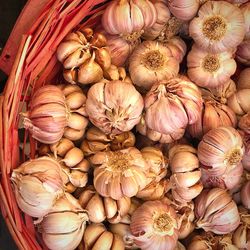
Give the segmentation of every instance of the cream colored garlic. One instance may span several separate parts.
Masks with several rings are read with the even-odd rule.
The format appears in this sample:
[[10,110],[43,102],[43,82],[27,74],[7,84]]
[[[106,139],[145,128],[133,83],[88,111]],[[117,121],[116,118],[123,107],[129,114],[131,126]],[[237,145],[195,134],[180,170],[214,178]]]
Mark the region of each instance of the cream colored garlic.
[[189,33],[194,40],[196,44],[205,50],[215,53],[224,51],[228,51],[234,48],[241,43],[244,37],[245,33],[244,17],[240,9],[233,5],[224,1],[208,1],[202,5],[198,12],[198,17],[196,17],[190,22],[189,29]]
[[61,168],[58,162],[49,157],[44,156],[36,159],[25,162],[12,172],[11,180],[14,187],[14,191],[17,203],[20,209],[27,214],[33,217],[41,217],[47,214],[55,202],[63,193],[63,184]]
[[228,51],[223,52],[219,53],[215,53],[207,52],[200,48],[196,45],[193,45],[192,49],[189,53],[187,59],[187,63],[188,71],[187,71],[189,78],[193,81],[198,85],[202,87],[216,87],[222,85],[226,82],[229,81],[231,76],[235,73],[236,69],[236,63],[233,57],[232,52]]
[[116,200],[120,199],[124,196],[131,197],[136,195],[138,191],[142,190],[148,183],[147,176],[148,171],[148,166],[146,162],[143,158],[141,152],[137,149],[131,146],[130,148],[117,151],[99,152],[94,155],[91,160],[91,163],[95,165],[94,172],[94,185],[98,193],[105,197],[110,197]]
[[39,224],[39,230],[42,234],[43,240],[48,248],[52,250],[59,250],[57,249],[66,250],[74,250],[79,244],[83,236],[88,218],[87,214],[81,207],[76,199],[71,195],[66,193],[65,196],[61,197],[54,205],[48,214],[44,216]]
[[143,107],[144,106],[142,97],[132,84],[120,81],[111,81],[107,83],[98,83],[94,85],[89,89],[88,93],[88,97],[86,103],[86,109],[89,116],[90,121],[96,126],[100,129],[107,134],[119,134],[123,132],[131,130],[140,120]]
[[177,76],[179,69],[179,63],[176,59],[172,54],[170,49],[166,46],[159,42],[155,41],[144,41],[143,43],[136,47],[129,59],[129,72],[132,80],[134,84],[140,87],[145,90],[149,90],[154,83],[162,80],[166,80],[171,78]]

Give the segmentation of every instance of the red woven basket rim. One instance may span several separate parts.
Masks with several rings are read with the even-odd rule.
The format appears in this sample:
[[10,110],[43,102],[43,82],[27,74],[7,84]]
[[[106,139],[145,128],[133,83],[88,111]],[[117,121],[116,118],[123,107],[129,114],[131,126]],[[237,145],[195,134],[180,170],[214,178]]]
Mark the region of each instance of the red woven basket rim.
[[[0,192],[0,203],[1,211],[14,241],[19,249],[30,250],[34,250],[47,249],[44,245],[35,231],[32,218],[20,212],[16,203],[10,180],[11,173],[14,168],[18,167],[20,163],[24,161],[24,157],[19,157],[19,148],[18,127],[20,106],[28,100],[27,96],[28,90],[32,92],[44,84],[53,82],[61,67],[56,58],[55,53],[57,46],[62,40],[71,30],[87,26],[92,26],[99,22],[102,11],[105,7],[106,0],[46,0],[47,3],[27,32],[22,36],[11,71],[2,96],[0,96],[0,114],[1,118],[0,129],[0,167],[1,171]],[[31,158],[35,157],[35,152],[36,142],[29,136],[31,146],[30,151]],[[30,0],[27,4],[33,4],[38,0]],[[18,22],[23,23],[22,18],[18,18]],[[23,12],[21,16],[26,16]],[[19,27],[18,23],[14,27]],[[27,5],[24,9],[28,10]],[[30,135],[26,134],[26,138]]]

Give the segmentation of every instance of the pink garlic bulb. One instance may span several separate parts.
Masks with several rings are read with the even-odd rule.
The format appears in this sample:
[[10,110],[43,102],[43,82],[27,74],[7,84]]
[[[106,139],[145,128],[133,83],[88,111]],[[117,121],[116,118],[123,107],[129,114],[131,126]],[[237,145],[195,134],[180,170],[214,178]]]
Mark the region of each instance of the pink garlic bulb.
[[243,174],[243,167],[241,163],[240,162],[237,166],[231,169],[227,169],[224,173],[220,175],[214,174],[210,170],[205,168],[201,168],[201,179],[203,184],[205,188],[209,188],[216,187],[222,188],[230,190],[237,186],[240,183],[242,174]]
[[120,81],[111,81],[106,83],[102,82],[92,85],[88,92],[86,104],[86,110],[89,116],[90,121],[97,127],[105,133],[110,134],[119,134],[123,132],[131,130],[136,124],[140,121],[143,108],[143,99],[139,92],[135,88],[132,84]]
[[241,63],[245,65],[250,66],[250,39],[248,40],[246,40],[241,43],[237,48],[236,55],[236,59]]
[[245,208],[246,207],[248,209],[250,209],[250,181],[247,181],[243,186],[240,193],[241,201]]
[[241,10],[244,16],[245,21],[246,33],[244,39],[245,40],[249,40],[250,38],[250,2],[248,0],[244,0],[245,4],[243,4],[240,6],[240,10]]
[[179,19],[184,21],[188,21],[192,19],[196,14],[199,8],[199,0],[184,0],[186,1],[180,0],[168,0],[168,5],[170,10],[173,15]]
[[238,211],[237,206],[230,195],[224,189],[218,188],[211,189],[204,189],[200,195],[196,198],[195,203],[195,214],[197,219],[196,224],[198,228],[202,228],[207,232],[212,232],[216,234],[225,234],[233,232],[240,224],[240,219]]
[[184,41],[179,37],[177,36],[175,36],[168,40],[168,43],[167,41],[166,45],[170,50],[174,58],[176,58],[178,62],[182,62],[183,59],[186,53],[187,49],[187,47]]
[[157,13],[155,8],[153,4],[148,0],[116,0],[109,3],[103,14],[102,19],[102,24],[104,28],[109,34],[114,35],[118,35],[122,36],[126,40],[130,41],[136,39],[142,35],[143,30],[153,26],[156,21],[157,17]]
[[43,143],[47,144],[51,144],[56,142],[60,140],[64,133],[64,129],[67,125],[68,111],[64,94],[57,86],[51,85],[47,85],[38,89],[32,97],[29,109],[27,113],[23,114],[24,118],[23,124],[25,128],[29,130],[32,135],[32,137]]
[[241,161],[244,153],[244,148],[243,141],[238,131],[231,127],[220,127],[211,130],[203,136],[201,141],[198,146],[198,157],[201,163],[205,166],[210,167],[210,171],[218,175],[225,173],[226,170],[236,167]]
[[160,133],[166,134],[170,134],[175,133],[181,129],[185,129],[188,124],[193,124],[198,120],[201,113],[202,105],[202,99],[201,94],[199,90],[196,85],[189,81],[179,78],[175,78],[167,81],[162,81],[153,85],[151,89],[147,94],[145,98],[145,119],[147,127],[151,129]]

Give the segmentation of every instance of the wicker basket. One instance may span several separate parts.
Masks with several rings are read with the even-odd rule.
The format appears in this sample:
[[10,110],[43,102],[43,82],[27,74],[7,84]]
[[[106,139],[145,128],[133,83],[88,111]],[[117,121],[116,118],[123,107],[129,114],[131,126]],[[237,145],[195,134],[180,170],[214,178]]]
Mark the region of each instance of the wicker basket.
[[30,250],[43,249],[47,249],[43,244],[40,237],[36,232],[33,223],[32,218],[22,213],[18,208],[12,189],[10,179],[11,171],[26,159],[24,152],[26,141],[29,140],[30,154],[31,158],[35,157],[36,141],[32,139],[26,131],[25,131],[20,155],[19,122],[19,113],[26,105],[32,92],[46,83],[55,83],[61,70],[61,66],[57,61],[55,54],[56,49],[58,45],[67,34],[72,30],[87,26],[92,26],[98,23],[103,10],[107,2],[102,0],[29,0],[21,14],[3,51],[0,61],[0,68],[9,75],[3,94],[0,98],[0,114],[1,118],[0,131],[0,163],[1,171],[0,194],[0,204],[2,213],[12,237],[19,249]]

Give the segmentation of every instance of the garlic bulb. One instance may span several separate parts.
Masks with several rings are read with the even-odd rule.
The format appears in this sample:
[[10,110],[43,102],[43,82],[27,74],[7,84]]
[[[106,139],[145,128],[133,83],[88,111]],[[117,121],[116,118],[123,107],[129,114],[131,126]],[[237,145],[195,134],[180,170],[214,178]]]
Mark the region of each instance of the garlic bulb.
[[153,26],[157,19],[157,13],[155,8],[153,4],[148,0],[121,0],[117,1],[113,1],[109,3],[102,16],[102,25],[107,32],[112,35],[118,35],[122,36],[125,40],[132,41],[139,38],[143,32],[143,30]]
[[240,183],[242,174],[243,174],[243,167],[241,163],[240,162],[237,166],[231,169],[227,169],[223,174],[213,174],[213,169],[211,173],[210,169],[202,168],[201,169],[201,179],[204,187],[207,188],[217,187],[227,189],[229,190],[234,188],[235,187]]
[[151,129],[160,133],[167,134],[172,134],[180,131],[181,130],[185,129],[188,124],[192,124],[196,122],[200,115],[202,107],[202,99],[201,94],[199,90],[196,85],[189,81],[178,78],[175,78],[168,81],[164,81],[155,84],[147,94],[144,101],[145,103],[145,119],[147,127]]
[[164,29],[164,33],[160,39],[161,40],[166,41],[170,39],[175,36],[182,31],[183,27],[186,23],[183,21],[179,19],[172,15],[166,24]]
[[191,136],[197,138],[201,139],[204,134],[205,134],[212,129],[217,128],[223,126],[227,126],[236,127],[237,123],[237,119],[235,114],[232,109],[225,105],[219,102],[218,102],[212,98],[208,98],[204,97],[204,101],[202,113],[199,119],[195,123],[188,126],[188,130]]
[[105,197],[110,197],[116,200],[120,199],[124,196],[130,197],[135,196],[137,192],[143,189],[147,185],[147,180],[148,166],[146,162],[143,158],[141,152],[137,149],[132,147],[130,148],[117,151],[99,152],[94,155],[91,160],[92,164],[96,165],[94,172],[94,185],[98,193]]
[[241,10],[244,16],[245,22],[246,33],[244,38],[245,40],[249,40],[250,38],[250,5],[249,1],[247,1],[245,0],[245,4],[243,4],[240,6],[240,10]]
[[229,3],[222,1],[208,1],[202,5],[198,12],[198,17],[196,17],[190,22],[189,29],[189,34],[194,40],[197,45],[205,50],[210,51],[214,53],[226,51],[233,49],[242,42],[245,34],[245,26],[244,17],[240,9],[233,5]]
[[185,133],[185,129],[179,129],[176,131],[170,134],[165,134],[155,131],[151,129],[146,125],[145,119],[142,115],[142,117],[139,123],[137,124],[136,129],[140,134],[147,136],[147,138],[148,138],[153,141],[163,143],[170,143],[175,141],[183,137],[184,133]]
[[242,139],[239,133],[234,128],[230,127],[220,127],[211,130],[203,136],[202,140],[198,146],[198,157],[200,162],[204,165],[210,168],[211,173],[218,174],[224,174],[228,167],[230,169],[236,167],[240,163],[244,153],[244,147]]
[[245,40],[237,47],[236,56],[237,61],[238,61],[243,64],[249,66],[250,66],[250,38],[249,40]]
[[250,112],[250,99],[248,98],[250,94],[250,89],[240,89],[228,98],[228,105],[236,114],[237,115],[241,116],[247,113],[248,112]]
[[241,117],[240,117],[239,121],[238,126],[241,130],[248,134],[250,134],[250,112],[246,114]]
[[111,81],[107,83],[100,82],[94,85],[89,89],[86,104],[86,110],[89,116],[90,121],[96,126],[104,132],[108,134],[119,134],[123,132],[131,130],[140,120],[142,111],[144,106],[142,97],[132,84],[120,81]]
[[177,243],[178,235],[177,223],[176,218],[176,213],[172,207],[158,200],[159,201],[148,201],[144,203],[137,209],[135,211],[132,216],[132,220],[130,226],[132,234],[134,237],[134,242],[143,250],[160,249],[169,250],[174,249]]
[[131,131],[120,133],[122,134],[116,135],[107,135],[99,129],[95,127],[90,127],[86,133],[86,137],[83,141],[81,145],[81,148],[84,153],[84,155],[89,156],[95,154],[96,152],[103,151],[114,150],[118,150],[130,147],[133,147],[135,144],[135,136]]
[[236,63],[231,52],[227,51],[219,53],[215,53],[207,52],[200,48],[196,45],[193,45],[192,49],[189,53],[187,59],[187,63],[188,71],[187,71],[189,78],[193,81],[198,85],[202,87],[216,87],[221,85],[230,80],[230,77],[235,73],[236,69]]
[[47,85],[38,89],[32,97],[29,108],[29,110],[27,113],[23,114],[24,118],[23,124],[26,129],[33,135],[31,136],[41,142],[49,144],[56,142],[62,138],[64,132],[64,128],[67,126],[68,112],[69,112],[66,106],[66,101],[62,91],[58,87],[51,85]]
[[114,200],[111,198],[105,197],[101,197],[95,190],[93,186],[89,186],[80,194],[79,201],[79,202],[83,209],[87,211],[89,218],[90,221],[94,223],[98,223],[102,222],[106,219],[111,223],[119,223],[122,217],[124,217],[129,211],[129,210],[131,203],[130,198],[126,197],[122,197],[122,198],[118,200]]
[[245,69],[241,71],[237,81],[237,88],[238,90],[245,89],[250,89],[250,68],[245,68]]
[[173,199],[179,202],[184,204],[187,202],[189,202],[197,196],[199,195],[203,188],[203,187],[200,181],[201,176],[201,172],[199,168],[199,162],[198,158],[196,154],[196,149],[191,146],[182,144],[178,144],[174,146],[169,150],[169,158],[172,175],[170,179],[172,184],[172,191]]
[[58,47],[57,50],[57,57],[59,61],[63,64],[64,68],[64,79],[73,84],[78,83],[85,85],[86,84],[91,84],[95,83],[99,81],[103,78],[103,71],[109,68],[111,64],[111,57],[109,51],[106,47],[107,43],[106,37],[100,33],[95,33],[91,28],[87,28],[75,32],[69,33]]
[[187,1],[179,0],[168,0],[168,5],[170,10],[173,15],[179,19],[184,21],[188,21],[192,19],[196,14],[199,8],[199,0],[185,0]]
[[245,208],[246,207],[248,209],[250,209],[250,180],[248,180],[243,186],[240,193],[241,199],[241,201]]
[[53,207],[48,214],[44,216],[39,226],[39,230],[42,234],[43,240],[48,248],[52,250],[59,250],[57,249],[66,250],[74,250],[79,244],[83,236],[88,218],[87,214],[81,207],[75,198],[69,194],[65,193],[65,195],[56,202]]
[[157,18],[155,23],[150,27],[144,30],[142,37],[147,40],[153,40],[157,38],[163,31],[166,24],[170,18],[171,14],[169,10],[165,1],[166,0],[154,0],[152,1],[155,7],[157,14]]
[[230,195],[223,189],[217,188],[211,189],[204,189],[200,195],[196,198],[195,203],[195,214],[197,219],[196,224],[198,228],[203,228],[206,232],[208,231],[212,232],[216,234],[226,234],[231,232],[235,230],[239,225],[240,219],[238,211],[237,206]]
[[169,79],[173,77],[177,76],[179,69],[179,64],[176,58],[172,54],[170,49],[166,46],[159,42],[155,41],[145,41],[138,46],[137,46],[131,55],[129,61],[129,72],[132,80],[134,84],[147,90],[151,88],[154,83],[162,80]]
[[61,168],[58,162],[48,157],[41,157],[36,159],[25,162],[18,167],[19,168],[13,170],[11,178],[14,187],[14,191],[17,203],[20,209],[27,214],[33,217],[41,217],[48,213],[51,208],[56,200],[63,194],[63,184]]
[[187,49],[186,43],[179,37],[178,36],[174,36],[166,42],[166,45],[170,50],[173,56],[178,62],[182,62],[183,59],[186,53]]
[[87,226],[87,227],[84,234],[83,240],[79,247],[77,248],[80,250],[99,250],[103,249],[108,250],[125,250],[125,247],[122,239],[118,234],[107,231],[107,230],[103,224],[91,224]]

